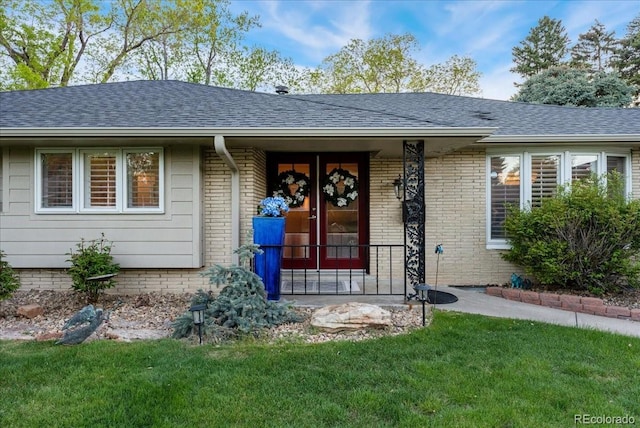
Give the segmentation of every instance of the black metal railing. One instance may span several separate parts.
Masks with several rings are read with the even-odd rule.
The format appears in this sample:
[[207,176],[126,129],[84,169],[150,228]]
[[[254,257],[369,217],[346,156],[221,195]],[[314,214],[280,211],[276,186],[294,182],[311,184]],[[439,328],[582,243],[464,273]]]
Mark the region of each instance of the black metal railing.
[[[404,267],[405,249],[404,244],[368,245],[287,245],[283,246],[283,268],[281,272],[281,294],[288,295],[407,295],[407,280]],[[317,268],[319,254],[323,259],[321,269]]]

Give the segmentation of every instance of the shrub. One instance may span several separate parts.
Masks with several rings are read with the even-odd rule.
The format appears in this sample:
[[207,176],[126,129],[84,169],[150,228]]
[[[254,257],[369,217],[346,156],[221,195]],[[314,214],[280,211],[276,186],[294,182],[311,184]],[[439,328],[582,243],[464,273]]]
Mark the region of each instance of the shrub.
[[2,259],[5,257],[4,252],[0,251],[0,301],[10,298],[13,294],[20,286],[18,275],[14,272],[11,266],[7,261]]
[[[206,304],[205,321],[203,328],[204,335],[210,337],[211,341],[218,342],[249,334],[258,335],[262,329],[274,327],[284,323],[302,321],[297,313],[288,305],[268,300],[264,285],[259,277],[248,268],[249,261],[256,252],[260,251],[256,245],[251,244],[240,247],[236,252],[240,257],[240,265],[234,265],[227,267],[216,265],[202,274],[209,277],[210,284],[218,286],[226,284],[218,296],[214,296],[211,291],[207,292],[199,290],[192,300],[191,304]],[[174,321],[173,325],[174,331],[172,335],[175,338],[187,337],[194,333],[192,314],[186,312]]]
[[72,288],[76,291],[85,294],[89,302],[96,302],[101,292],[105,289],[113,287],[116,283],[113,279],[103,280],[88,280],[88,278],[104,275],[119,273],[119,265],[113,262],[113,258],[111,254],[112,242],[107,241],[103,233],[100,239],[86,242],[83,238],[76,246],[78,251],[66,254],[71,257],[67,261],[73,264],[67,271],[73,281]]
[[617,173],[608,174],[607,180],[595,176],[560,188],[556,196],[545,200],[540,207],[521,211],[515,207],[511,208],[505,223],[505,229],[512,248],[502,256],[507,260],[523,266],[527,274],[533,276],[540,284],[589,291],[595,294],[620,291],[621,288],[640,286],[640,200],[627,200],[623,192],[623,181]]

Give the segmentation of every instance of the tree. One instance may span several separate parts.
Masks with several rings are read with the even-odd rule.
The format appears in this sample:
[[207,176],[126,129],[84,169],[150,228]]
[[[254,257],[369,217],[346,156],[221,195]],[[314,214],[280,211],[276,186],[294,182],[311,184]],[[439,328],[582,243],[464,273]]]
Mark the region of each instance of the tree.
[[480,93],[479,79],[481,74],[477,69],[477,65],[476,61],[469,57],[461,57],[454,55],[443,63],[433,65],[423,72],[417,79],[410,82],[410,88],[414,91],[425,91],[455,95],[471,95]]
[[230,64],[229,71],[233,82],[233,86],[243,89],[254,91],[261,89],[273,90],[274,85],[283,85],[294,91],[299,87],[299,73],[291,59],[282,58],[277,51],[269,51],[261,47],[254,46],[250,48],[244,47],[241,53],[234,62]]
[[96,80],[102,83],[109,82],[118,69],[123,66],[133,53],[152,41],[185,31],[188,26],[191,13],[188,7],[189,3],[181,0],[120,0],[114,2],[108,16],[113,31],[100,38],[100,54],[92,56],[97,66]]
[[596,19],[595,22],[586,33],[580,34],[576,43],[571,50],[571,63],[572,67],[579,68],[583,67],[593,72],[601,72],[608,68],[610,56],[615,52],[616,46],[615,31],[607,32],[605,26]]
[[268,85],[283,84],[291,87],[298,84],[297,71],[290,59],[282,58],[278,51],[270,51],[259,46],[247,47],[242,45],[245,34],[252,29],[259,26],[258,17],[243,13],[235,15],[229,10],[230,1],[225,0],[181,0],[181,6],[189,8],[190,14],[185,30],[163,36],[151,41],[141,48],[135,58],[135,65],[145,77],[152,79],[180,79],[196,83],[211,84],[255,91]]
[[417,49],[417,41],[413,35],[409,34],[402,35],[387,35],[381,38],[364,41],[360,39],[353,39],[338,52],[325,58],[318,70],[316,75],[322,88],[321,92],[340,93],[359,93],[400,92],[407,88],[409,82],[414,75],[420,72],[420,67],[410,54]]
[[619,107],[628,106],[632,100],[633,88],[620,79],[616,74],[608,73],[597,73],[591,77],[589,72],[583,69],[574,69],[566,67],[554,67],[530,78],[522,84],[518,93],[513,97],[514,101],[542,104],[569,105],[588,107]]
[[[151,79],[188,78],[207,84],[225,82],[226,67],[239,65],[231,63],[234,58],[243,58],[234,54],[242,51],[239,43],[248,30],[258,25],[258,18],[244,13],[233,15],[229,10],[228,0],[115,0],[111,2],[96,0],[54,0],[47,2],[35,2],[28,0],[8,0],[7,6],[0,11],[0,45],[3,67],[0,86],[7,89],[65,86],[73,80],[79,81],[108,82],[119,72],[131,72]],[[79,77],[76,73],[81,62],[85,74]]]
[[320,67],[301,73],[305,81],[305,89],[310,92],[337,93],[368,93],[418,91],[430,91],[453,94],[471,94],[479,92],[478,81],[480,74],[476,69],[476,63],[471,58],[454,56],[444,63],[435,65],[426,69],[411,56],[419,48],[417,40],[412,34],[394,35],[390,34],[381,38],[364,41],[360,39],[353,39],[338,52],[325,58]]
[[536,75],[542,71],[562,64],[564,59],[568,52],[570,40],[565,29],[560,20],[553,19],[545,16],[538,21],[538,25],[532,28],[526,38],[517,46],[512,49],[513,62],[517,65],[510,70],[517,73],[526,78]]
[[640,15],[638,15],[628,24],[626,34],[619,42],[619,46],[615,53],[614,57],[611,62],[613,67],[624,81],[631,85],[635,85],[636,89],[636,95],[640,94]]
[[26,89],[47,87],[51,85],[66,86],[72,78],[91,40],[97,35],[109,29],[109,23],[100,13],[98,5],[94,0],[55,0],[51,2],[34,2],[26,0],[9,0],[0,11],[0,44],[6,68],[5,80],[0,86],[6,89]]

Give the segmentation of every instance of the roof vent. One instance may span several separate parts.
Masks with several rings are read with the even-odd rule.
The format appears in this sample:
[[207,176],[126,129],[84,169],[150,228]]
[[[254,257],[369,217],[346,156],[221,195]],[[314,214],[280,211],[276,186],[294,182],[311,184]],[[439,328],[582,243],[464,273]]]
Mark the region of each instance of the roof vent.
[[289,90],[288,87],[279,85],[275,87],[275,92],[280,95],[288,94]]

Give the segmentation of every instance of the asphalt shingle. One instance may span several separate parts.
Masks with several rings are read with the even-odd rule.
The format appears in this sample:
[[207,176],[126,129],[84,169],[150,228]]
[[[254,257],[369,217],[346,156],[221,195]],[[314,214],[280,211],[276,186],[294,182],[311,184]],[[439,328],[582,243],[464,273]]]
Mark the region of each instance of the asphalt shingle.
[[552,135],[615,134],[640,135],[640,109],[604,108],[582,108],[539,105],[428,93],[321,95],[278,95],[207,86],[176,81],[132,81],[92,85],[86,85],[26,91],[0,92],[0,128],[46,128],[50,127],[93,128],[109,127],[122,128],[136,127],[145,128],[402,128],[440,128],[497,127],[496,135]]

